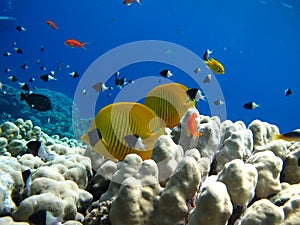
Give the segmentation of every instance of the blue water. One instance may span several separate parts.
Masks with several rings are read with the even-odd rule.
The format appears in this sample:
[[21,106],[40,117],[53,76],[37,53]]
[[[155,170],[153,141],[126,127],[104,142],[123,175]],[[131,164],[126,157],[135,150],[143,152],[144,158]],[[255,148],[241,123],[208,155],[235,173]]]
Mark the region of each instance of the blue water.
[[[121,45],[136,41],[149,40],[159,40],[175,43],[188,49],[201,57],[207,48],[214,50],[212,56],[225,66],[225,75],[214,75],[221,89],[225,102],[221,107],[226,107],[226,118],[233,121],[242,120],[247,124],[256,118],[277,125],[282,133],[299,128],[300,124],[299,110],[300,96],[300,76],[298,67],[300,55],[300,2],[291,0],[273,1],[268,0],[220,1],[201,1],[197,0],[185,1],[175,1],[142,0],[142,5],[134,3],[130,6],[123,5],[121,0],[97,0],[81,1],[77,0],[23,1],[2,0],[0,7],[0,16],[12,16],[16,18],[16,24],[26,27],[26,32],[19,32],[14,29],[0,32],[0,81],[18,88],[18,84],[10,82],[3,70],[7,67],[11,68],[13,74],[23,81],[33,76],[37,79],[31,86],[59,91],[73,99],[79,80],[84,78],[84,74],[91,64],[99,57],[110,50]],[[159,72],[164,69],[170,69],[174,75],[171,80],[182,83],[189,87],[195,87],[202,88],[204,84],[195,82],[193,78],[196,74],[187,74],[173,65],[168,65],[156,62],[144,62],[126,66],[120,70],[120,77],[125,76],[129,79],[137,79],[149,76],[158,76],[152,82],[160,82]],[[109,92],[100,93],[96,105],[95,111],[114,101],[118,93],[123,94],[121,89],[114,87],[110,97],[106,97]],[[62,61],[62,70],[53,75],[59,80],[45,83],[37,78],[43,74],[55,70]],[[85,49],[73,49],[64,45],[64,41],[73,37],[83,42],[88,42]],[[201,101],[196,104],[202,114],[209,115],[213,114],[210,110],[210,102]],[[253,110],[247,110],[242,107],[247,101],[254,101],[261,106]],[[11,45],[14,40],[23,51],[23,55],[18,55],[13,52]],[[49,19],[53,20],[60,29],[54,31],[44,21]],[[36,59],[40,59],[42,65],[48,68],[46,72],[41,71],[35,64]],[[95,94],[91,84],[87,89],[86,102],[89,103],[89,95]],[[80,74],[79,78],[73,79],[68,73],[75,70]],[[285,88],[292,88],[293,94],[289,97],[284,96]],[[151,46],[146,46],[139,50],[145,54],[150,51]],[[114,86],[113,74],[111,78],[106,82],[106,86]],[[30,68],[25,71],[19,68],[25,61]],[[8,50],[14,53],[9,57],[3,57],[2,53]],[[131,51],[127,55],[120,55],[117,60],[122,61],[123,57],[131,57]],[[101,82],[104,74],[95,74]],[[44,53],[39,51],[41,44],[45,47]],[[70,69],[65,69],[65,65],[70,65]],[[166,52],[171,58],[172,52]],[[188,64],[190,59],[183,59]]]

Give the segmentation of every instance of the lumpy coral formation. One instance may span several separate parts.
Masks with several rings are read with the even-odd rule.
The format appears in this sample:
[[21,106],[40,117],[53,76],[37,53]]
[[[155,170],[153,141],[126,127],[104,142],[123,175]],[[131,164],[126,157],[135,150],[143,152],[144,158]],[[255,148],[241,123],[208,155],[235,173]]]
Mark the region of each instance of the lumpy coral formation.
[[[79,119],[75,121],[72,121],[72,111],[76,117],[78,111],[75,107],[73,112],[73,100],[65,95],[61,93],[47,89],[42,89],[36,88],[33,93],[47,95],[51,101],[52,110],[44,112],[40,112],[31,108],[31,107],[27,105],[25,101],[20,101],[20,91],[8,85],[3,84],[1,94],[0,103],[1,107],[0,112],[0,124],[8,121],[12,122],[18,119],[21,120],[25,119],[25,125],[23,121],[15,122],[16,127],[19,127],[21,134],[27,130],[32,130],[32,124],[42,128],[44,132],[51,136],[54,135],[58,135],[61,137],[74,138],[82,135],[87,128],[90,122],[90,119]],[[77,133],[73,134],[75,130]]]
[[[106,159],[76,140],[47,133],[44,128],[36,124],[34,120],[17,118],[13,120],[3,122],[0,127],[0,223],[15,224],[31,224],[34,219],[42,219],[43,215],[57,224],[110,225],[186,225],[203,224],[207,225],[288,224],[299,225],[300,209],[300,188],[299,143],[272,139],[279,131],[277,126],[254,119],[247,127],[242,121],[233,122],[228,120],[221,122],[219,118],[200,115],[196,108],[192,108],[182,117],[177,127],[158,138],[153,148],[151,159],[143,160],[137,154],[128,154],[123,161],[115,162]],[[203,135],[195,138],[188,133],[187,120],[192,113],[196,113],[198,126]],[[38,143],[38,151],[32,151],[30,145]]]

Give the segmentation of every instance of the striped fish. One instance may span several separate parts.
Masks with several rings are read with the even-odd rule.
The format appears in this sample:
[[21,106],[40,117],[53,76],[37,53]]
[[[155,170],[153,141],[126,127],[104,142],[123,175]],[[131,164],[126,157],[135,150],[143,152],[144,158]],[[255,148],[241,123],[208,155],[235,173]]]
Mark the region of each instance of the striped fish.
[[191,101],[189,97],[186,93],[188,89],[187,87],[181,84],[177,83],[170,83],[166,84],[160,85],[150,91],[147,95],[145,99],[144,104],[154,111],[157,115],[163,119],[167,127],[172,128],[178,125],[181,118],[186,112],[190,108],[195,108],[195,102]]
[[[158,137],[163,134],[164,130],[161,125],[162,125],[161,120],[154,111],[139,103],[125,102],[121,102],[115,103],[106,106],[99,111],[86,134],[82,135],[82,140],[89,145],[92,146],[95,151],[114,161],[123,160],[127,154],[134,153],[138,154],[143,160],[148,159],[151,157],[153,146]],[[126,137],[131,136],[129,135],[137,137],[142,141],[142,145],[145,149],[137,148],[126,142]]]

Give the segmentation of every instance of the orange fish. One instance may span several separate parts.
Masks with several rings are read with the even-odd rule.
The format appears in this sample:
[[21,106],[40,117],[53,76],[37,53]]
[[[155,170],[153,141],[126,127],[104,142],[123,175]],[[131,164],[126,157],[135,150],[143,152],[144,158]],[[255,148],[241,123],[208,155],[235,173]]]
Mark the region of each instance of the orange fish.
[[124,0],[123,3],[124,4],[128,6],[130,6],[134,1],[140,4],[141,4],[140,0]]
[[86,41],[86,43],[82,43],[77,40],[73,39],[69,39],[67,40],[63,43],[70,47],[75,48],[81,47],[85,49],[86,49],[85,46],[87,43]]
[[195,142],[198,136],[202,136],[203,134],[202,132],[198,131],[198,125],[196,121],[196,119],[198,115],[196,113],[192,113],[187,120],[187,125],[188,131],[187,129],[187,134],[189,137],[192,133],[192,135]]
[[55,30],[58,30],[58,28],[55,23],[51,20],[46,20],[45,22],[52,28]]

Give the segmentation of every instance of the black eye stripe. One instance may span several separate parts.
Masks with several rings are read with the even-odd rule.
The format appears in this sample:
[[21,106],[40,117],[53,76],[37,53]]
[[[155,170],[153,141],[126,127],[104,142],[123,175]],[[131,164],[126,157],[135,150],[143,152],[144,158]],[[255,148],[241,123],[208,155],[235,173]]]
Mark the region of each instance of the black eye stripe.
[[96,128],[94,128],[94,129],[88,132],[88,135],[91,146],[94,147],[97,143],[98,141],[102,139],[102,137],[100,131]]

